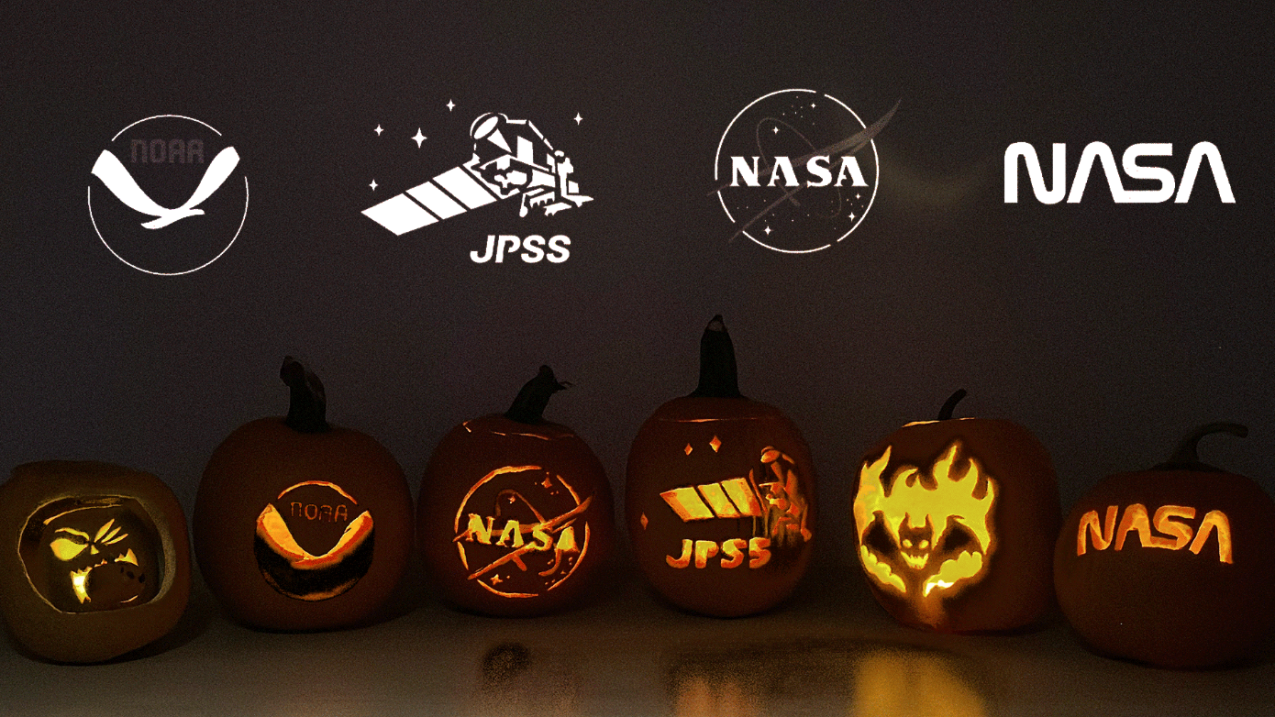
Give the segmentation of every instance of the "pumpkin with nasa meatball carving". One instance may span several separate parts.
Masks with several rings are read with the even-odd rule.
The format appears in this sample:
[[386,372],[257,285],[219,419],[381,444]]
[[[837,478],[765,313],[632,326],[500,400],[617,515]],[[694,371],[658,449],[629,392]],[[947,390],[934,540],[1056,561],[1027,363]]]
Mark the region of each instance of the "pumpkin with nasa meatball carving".
[[1253,480],[1201,463],[1195,446],[1202,437],[1220,431],[1243,437],[1247,429],[1237,424],[1221,423],[1201,427],[1184,439],[1172,459],[1149,470],[1109,476],[1083,496],[1069,514],[1056,545],[1054,571],[1058,600],[1066,617],[1086,645],[1097,653],[1173,668],[1204,668],[1234,663],[1253,656],[1270,635],[1275,622],[1275,502]]
[[862,461],[852,500],[857,556],[875,598],[895,619],[910,626],[944,632],[994,632],[1035,625],[1052,607],[1051,558],[1061,512],[1057,482],[1049,455],[1041,443],[1026,429],[1010,421],[951,417],[964,389],[951,396],[936,420],[908,423],[870,449]]
[[405,571],[412,538],[411,497],[401,469],[390,453],[370,436],[326,422],[326,395],[318,378],[290,357],[285,359],[280,375],[291,391],[288,416],[255,420],[237,429],[216,449],[207,466],[197,494],[193,523],[196,554],[207,584],[233,618],[252,627],[285,630],[318,630],[354,625],[369,620],[388,599]]
[[584,441],[568,427],[546,421],[542,415],[551,395],[565,387],[545,365],[535,377],[524,385],[508,412],[472,419],[453,428],[433,451],[422,482],[418,512],[418,540],[431,576],[437,580],[449,602],[464,609],[495,616],[525,616],[543,614],[577,605],[596,585],[614,539],[614,515],[610,488],[602,465]]
[[814,538],[815,476],[809,451],[797,427],[776,408],[741,396],[738,388],[734,348],[720,316],[715,316],[701,338],[700,383],[692,394],[663,403],[641,427],[629,453],[626,490],[627,523],[640,568],[656,591],[677,607],[710,616],[731,617],[755,614],[776,606],[791,594],[807,567]]
[[155,476],[100,462],[46,461],[18,466],[0,490],[0,610],[15,640],[37,655],[61,662],[96,662],[120,656],[163,637],[176,625],[186,606],[190,585],[189,552],[185,518],[173,492]]

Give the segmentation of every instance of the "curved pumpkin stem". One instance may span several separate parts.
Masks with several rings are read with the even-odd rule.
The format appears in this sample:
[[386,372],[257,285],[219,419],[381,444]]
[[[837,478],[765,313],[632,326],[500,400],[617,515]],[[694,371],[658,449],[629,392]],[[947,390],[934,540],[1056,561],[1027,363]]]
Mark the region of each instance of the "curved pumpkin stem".
[[569,383],[558,381],[550,367],[542,365],[535,377],[523,385],[509,410],[504,414],[505,418],[524,424],[538,424],[544,421],[542,414],[552,394],[569,387]]
[[1241,424],[1230,422],[1218,422],[1204,425],[1194,430],[1180,441],[1174,453],[1167,462],[1155,466],[1153,470],[1189,470],[1221,472],[1221,469],[1202,463],[1198,455],[1198,443],[1203,437],[1216,433],[1228,433],[1242,438],[1247,436],[1248,431],[1247,427]]
[[742,398],[738,388],[736,360],[733,345],[720,314],[713,317],[702,334],[700,348],[700,371],[698,387],[688,397],[735,398]]
[[326,400],[324,386],[318,377],[292,356],[285,356],[279,376],[290,389],[290,401],[288,414],[284,421],[287,426],[301,433],[321,433],[331,429],[325,418],[326,410]]
[[940,410],[937,420],[942,421],[949,420],[952,418],[955,407],[967,394],[966,390],[962,388],[957,390],[949,397]]

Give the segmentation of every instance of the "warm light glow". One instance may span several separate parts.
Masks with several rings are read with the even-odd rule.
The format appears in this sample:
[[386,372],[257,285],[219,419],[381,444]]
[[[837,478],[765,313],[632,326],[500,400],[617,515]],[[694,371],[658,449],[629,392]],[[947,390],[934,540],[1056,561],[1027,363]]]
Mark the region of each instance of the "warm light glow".
[[296,541],[284,520],[273,505],[268,505],[259,516],[257,523],[257,535],[277,554],[288,560],[292,568],[299,570],[318,570],[334,566],[359,547],[371,533],[374,527],[371,515],[366,510],[351,520],[335,545],[322,555],[314,555],[303,549]]
[[[452,540],[468,577],[490,593],[509,598],[533,598],[558,587],[574,573],[586,555],[590,536],[590,526],[583,520],[583,541],[577,540],[578,520],[591,506],[592,496],[581,498],[567,480],[538,466],[502,466],[484,475],[467,493],[458,510],[454,526],[455,536]],[[557,515],[546,516],[536,507],[562,500],[563,490],[570,499],[570,508]],[[485,504],[494,497],[487,492],[474,499],[480,488],[501,477],[493,505]],[[538,555],[547,555],[534,570],[528,564],[528,559]],[[505,584],[512,582],[525,586],[518,590]],[[528,580],[532,574],[548,580]],[[491,547],[507,549],[493,552]]]
[[1229,518],[1220,510],[1212,510],[1202,518],[1198,531],[1185,521],[1193,520],[1198,512],[1193,506],[1164,505],[1157,509],[1153,518],[1149,518],[1147,507],[1139,502],[1126,506],[1117,529],[1116,518],[1120,510],[1118,504],[1106,507],[1105,520],[1100,530],[1097,510],[1089,510],[1080,517],[1077,539],[1077,556],[1084,556],[1088,552],[1087,539],[1092,540],[1094,550],[1105,550],[1114,543],[1114,550],[1123,551],[1130,533],[1137,534],[1139,547],[1178,550],[1188,547],[1193,554],[1200,554],[1209,536],[1216,532],[1219,552],[1219,562],[1232,564],[1232,539]]
[[[964,455],[962,441],[954,440],[924,473],[918,466],[899,465],[887,481],[883,477],[893,452],[890,446],[877,459],[864,462],[853,507],[859,543],[859,556],[866,573],[880,586],[902,595],[912,595],[912,584],[920,591],[919,601],[945,594],[981,579],[996,548],[993,516],[997,497],[997,483],[974,457]],[[873,526],[881,526],[890,543],[889,548],[868,541]],[[920,605],[923,618],[935,621],[940,617],[938,603],[931,602]],[[953,551],[943,547],[951,535],[958,530],[964,533],[966,540]]]
[[336,492],[348,500],[353,504],[357,505],[357,500],[339,486],[333,483],[325,481],[305,481],[294,485],[286,489],[280,493],[277,499],[281,499],[290,492],[299,488],[307,486],[318,486],[328,488]]

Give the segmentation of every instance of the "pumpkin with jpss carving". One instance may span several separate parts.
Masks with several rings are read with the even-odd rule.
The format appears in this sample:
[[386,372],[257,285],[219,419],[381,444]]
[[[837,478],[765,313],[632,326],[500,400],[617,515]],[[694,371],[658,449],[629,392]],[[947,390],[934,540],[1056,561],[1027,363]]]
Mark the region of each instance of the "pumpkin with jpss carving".
[[1066,520],[1056,546],[1054,568],[1058,601],[1065,615],[1085,644],[1098,653],[1173,668],[1198,668],[1230,664],[1251,656],[1270,635],[1275,618],[1275,503],[1253,480],[1200,463],[1195,446],[1202,436],[1222,431],[1242,436],[1248,431],[1235,424],[1210,424],[1186,437],[1171,461],[1145,471],[1108,476],[1080,499]]
[[17,466],[11,479],[0,488],[0,608],[15,640],[37,655],[62,662],[97,662],[122,655],[163,637],[175,626],[187,603],[190,579],[188,542],[184,514],[173,492],[155,476],[118,466],[92,462],[48,461]]
[[807,567],[814,536],[815,478],[809,451],[796,426],[776,408],[741,396],[738,388],[734,350],[720,315],[711,320],[701,339],[700,384],[692,394],[666,402],[641,426],[630,451],[627,465],[626,506],[627,524],[639,566],[655,590],[671,603],[686,610],[712,616],[731,617],[754,614],[774,607],[793,591]]
[[195,551],[206,582],[231,617],[250,626],[283,630],[309,630],[342,627],[367,621],[387,601],[406,569],[412,538],[411,498],[401,468],[387,450],[367,434],[327,423],[324,388],[318,378],[289,356],[280,372],[292,396],[287,417],[256,419],[234,431],[214,452],[205,470],[196,499],[193,523]]
[[966,394],[962,389],[950,398],[936,421],[915,422],[902,427],[869,450],[861,464],[852,499],[856,552],[875,598],[895,619],[910,626],[947,632],[990,632],[1016,629],[1037,623],[1053,606],[1052,553],[1061,513],[1057,481],[1048,452],[1026,428],[1006,420],[950,418],[956,403]]
[[428,568],[450,602],[464,609],[495,616],[521,616],[547,613],[576,605],[596,583],[614,539],[614,515],[610,488],[602,465],[584,441],[569,428],[545,420],[542,414],[552,393],[565,388],[544,365],[537,376],[522,388],[509,411],[467,421],[453,428],[433,451],[422,482],[418,512],[418,540]]

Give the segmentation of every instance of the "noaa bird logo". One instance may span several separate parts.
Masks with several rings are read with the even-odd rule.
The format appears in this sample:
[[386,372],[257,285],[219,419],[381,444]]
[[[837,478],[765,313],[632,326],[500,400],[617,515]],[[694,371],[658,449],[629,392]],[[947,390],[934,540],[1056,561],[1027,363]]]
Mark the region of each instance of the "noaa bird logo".
[[227,147],[219,152],[208,167],[194,193],[179,207],[172,209],[165,208],[155,202],[142,190],[122,163],[107,149],[99,155],[91,173],[101,179],[104,185],[122,202],[136,211],[157,218],[141,224],[148,229],[159,229],[185,218],[204,214],[203,210],[195,208],[219,189],[239,163],[239,156],[234,147]]
[[136,270],[158,276],[178,276],[203,269],[224,255],[242,231],[248,208],[248,182],[239,150],[208,123],[182,115],[158,115],[135,121],[116,134],[92,165],[87,193],[90,220],[101,242],[116,259]]

